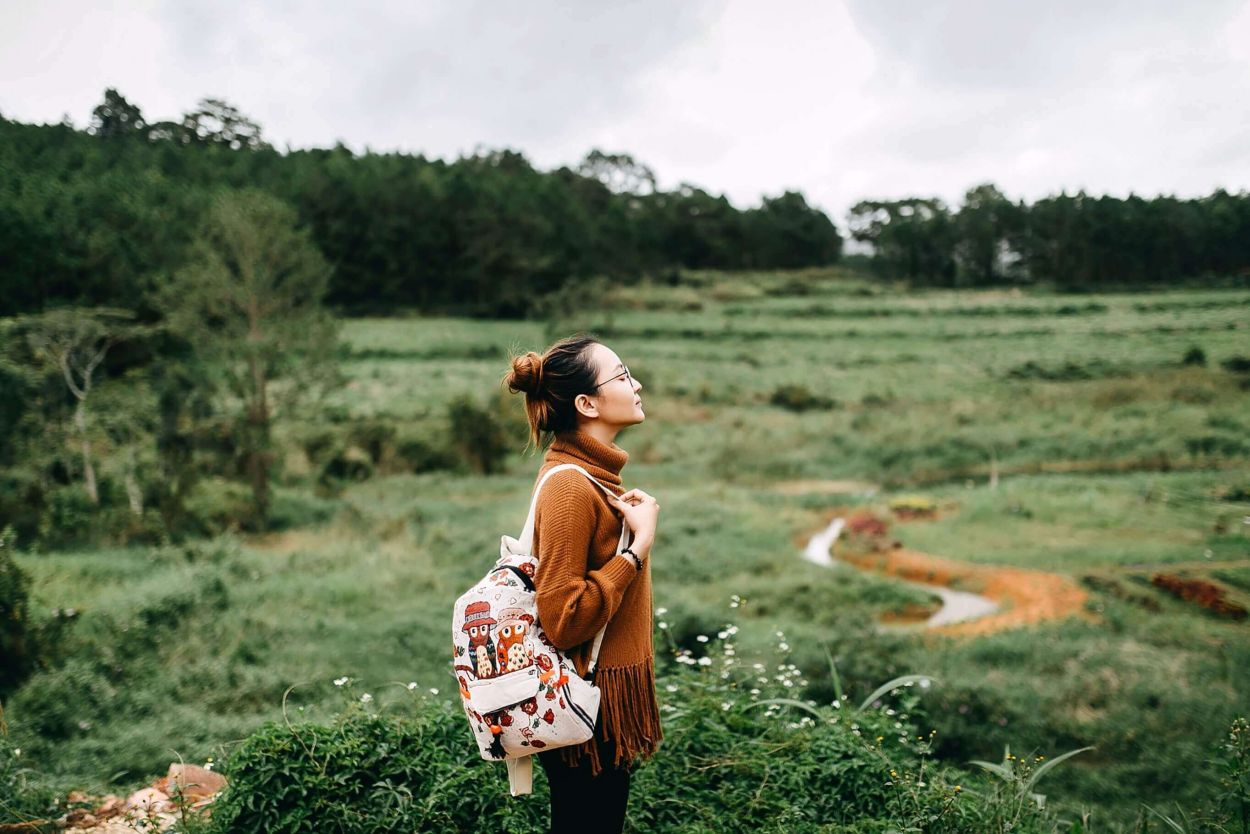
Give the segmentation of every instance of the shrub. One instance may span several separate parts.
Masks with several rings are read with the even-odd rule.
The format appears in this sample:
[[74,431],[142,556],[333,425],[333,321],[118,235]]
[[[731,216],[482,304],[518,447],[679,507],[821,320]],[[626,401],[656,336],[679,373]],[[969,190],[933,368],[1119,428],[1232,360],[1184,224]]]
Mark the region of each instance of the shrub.
[[439,470],[450,470],[456,467],[458,460],[454,450],[445,443],[441,443],[425,437],[409,436],[397,439],[396,455],[392,462],[396,470],[418,473]]
[[[634,770],[634,793],[649,800],[630,803],[629,828],[655,832],[813,832],[834,830],[851,834],[881,834],[889,830],[921,830],[935,834],[990,830],[994,820],[1010,820],[1017,834],[1048,834],[1067,829],[1030,795],[1022,804],[1018,793],[980,790],[985,780],[933,761],[934,731],[922,736],[911,717],[926,679],[915,674],[893,680],[856,705],[838,688],[836,668],[829,666],[837,694],[828,705],[793,697],[806,682],[793,664],[749,666],[738,661],[732,640],[738,629],[727,624],[702,658],[680,651],[671,672],[657,677],[665,739],[658,754]],[[230,784],[217,799],[209,826],[215,832],[366,832],[395,830],[433,832],[541,830],[547,815],[546,782],[537,763],[533,797],[514,799],[508,796],[504,767],[480,759],[458,705],[433,700],[417,689],[407,701],[378,708],[370,694],[354,695],[347,678],[349,706],[329,723],[269,723],[241,743],[226,759],[224,770]]]
[[34,674],[12,698],[11,712],[20,718],[22,727],[49,741],[61,741],[80,734],[89,727],[93,717],[109,714],[119,691],[96,669],[95,664],[79,659],[71,659],[60,668]]
[[193,520],[199,534],[211,537],[229,531],[237,531],[252,518],[255,504],[252,490],[248,485],[219,477],[199,479],[186,501],[188,516]]
[[1225,370],[1235,373],[1250,373],[1250,357],[1238,355],[1234,355],[1222,361],[1221,365]]
[[1009,379],[1052,381],[1077,381],[1126,375],[1129,369],[1098,359],[1093,359],[1083,363],[1068,361],[1056,366],[1046,367],[1035,361],[1030,360],[1006,370],[1005,377]]
[[36,771],[24,766],[21,749],[14,746],[0,724],[0,827],[7,831],[10,824],[14,830],[38,831],[34,826],[28,829],[19,828],[19,824],[27,824],[57,816],[60,811],[55,791],[43,783]]
[[13,555],[16,538],[12,526],[6,526],[0,533],[0,700],[4,699],[26,676],[34,665],[35,659],[29,627],[29,577],[16,563]]
[[483,474],[493,474],[502,470],[510,447],[506,432],[498,416],[490,409],[480,406],[468,396],[462,396],[449,403],[447,410],[451,444],[471,470]]
[[501,768],[481,760],[461,716],[448,705],[423,699],[414,715],[385,715],[367,711],[358,704],[327,725],[308,722],[291,724],[269,723],[246,739],[228,758],[224,772],[230,782],[215,804],[210,830],[222,832],[369,832],[395,830],[434,832],[536,828],[542,810],[536,802],[514,802],[508,795]]
[[81,484],[73,484],[50,491],[46,496],[46,503],[39,521],[39,543],[45,547],[56,548],[90,540],[98,506],[93,505]]
[[769,404],[796,412],[803,412],[811,410],[828,410],[834,408],[837,404],[835,400],[816,395],[805,386],[797,384],[785,384],[775,388],[769,399]]
[[1201,366],[1205,366],[1207,361],[1205,352],[1199,347],[1193,346],[1187,350],[1182,359],[1182,364],[1187,366],[1192,365]]

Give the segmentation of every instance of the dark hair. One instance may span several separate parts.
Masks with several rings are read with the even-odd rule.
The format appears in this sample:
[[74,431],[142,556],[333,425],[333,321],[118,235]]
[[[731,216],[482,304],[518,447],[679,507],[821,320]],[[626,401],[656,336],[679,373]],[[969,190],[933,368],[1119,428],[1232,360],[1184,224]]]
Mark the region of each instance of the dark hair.
[[531,439],[537,447],[546,436],[577,429],[577,415],[573,402],[579,394],[594,394],[597,372],[590,360],[590,348],[599,341],[587,334],[577,334],[555,343],[541,355],[532,351],[511,357],[511,369],[505,376],[503,382],[513,393],[524,392]]

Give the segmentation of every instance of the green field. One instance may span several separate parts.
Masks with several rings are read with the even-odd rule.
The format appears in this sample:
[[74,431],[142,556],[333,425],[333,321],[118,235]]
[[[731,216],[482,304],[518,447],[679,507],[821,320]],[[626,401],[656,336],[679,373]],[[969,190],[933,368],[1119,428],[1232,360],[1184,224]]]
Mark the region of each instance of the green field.
[[[289,686],[289,708],[324,715],[342,700],[331,679],[348,674],[371,692],[398,691],[408,681],[455,696],[445,657],[452,600],[494,559],[500,534],[520,528],[538,458],[525,454],[520,402],[499,391],[508,350],[535,349],[572,330],[590,329],[619,353],[641,384],[648,420],[617,439],[631,454],[624,481],[659,496],[664,507],[653,562],[656,607],[667,609],[659,666],[671,668],[671,646],[703,651],[697,637],[736,623],[739,655],[776,663],[778,629],[808,683],[805,696],[826,703],[833,697],[824,647],[831,649],[848,690],[861,697],[893,675],[922,671],[940,679],[919,704],[922,727],[937,729],[937,756],[954,764],[1001,757],[1004,746],[1051,756],[1088,744],[1097,748],[1048,775],[1050,801],[1071,810],[1092,807],[1104,831],[1131,824],[1141,804],[1202,806],[1215,796],[1205,760],[1250,693],[1250,623],[1221,619],[1142,581],[1171,566],[1222,584],[1234,600],[1250,604],[1250,377],[1221,364],[1250,352],[1250,292],[1224,290],[1072,295],[1001,291],[895,291],[838,271],[749,275],[689,274],[679,286],[620,286],[597,309],[548,323],[412,318],[349,320],[341,353],[350,384],[322,413],[296,415],[280,428],[288,450],[274,505],[282,529],[264,539],[229,535],[197,544],[20,555],[40,610],[69,608],[62,666],[33,677],[6,705],[5,719],[28,764],[64,785],[95,790],[139,784],[177,758],[221,757],[263,721],[276,717]],[[839,509],[858,504],[885,513],[889,497],[921,493],[943,508],[936,520],[894,523],[891,535],[911,548],[949,558],[1108,578],[1131,594],[1092,591],[1084,617],[969,640],[876,632],[875,620],[926,597],[886,578],[821,568],[800,559],[801,544]],[[466,394],[500,414],[517,449],[501,475],[445,471],[378,475],[335,492],[314,488],[303,440],[365,418],[391,423],[404,435],[437,438],[452,398]],[[846,479],[878,485],[870,494],[837,490]],[[1194,347],[1206,358],[1182,362]]]

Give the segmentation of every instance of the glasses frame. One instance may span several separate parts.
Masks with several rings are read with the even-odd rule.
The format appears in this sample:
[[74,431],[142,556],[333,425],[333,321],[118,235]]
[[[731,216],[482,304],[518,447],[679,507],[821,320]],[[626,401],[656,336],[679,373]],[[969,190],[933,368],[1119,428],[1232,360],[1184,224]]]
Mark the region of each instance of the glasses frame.
[[624,376],[628,378],[632,387],[634,378],[632,376],[627,366],[621,365],[624,369],[623,371],[595,385],[594,390],[597,392],[600,387],[621,377]]

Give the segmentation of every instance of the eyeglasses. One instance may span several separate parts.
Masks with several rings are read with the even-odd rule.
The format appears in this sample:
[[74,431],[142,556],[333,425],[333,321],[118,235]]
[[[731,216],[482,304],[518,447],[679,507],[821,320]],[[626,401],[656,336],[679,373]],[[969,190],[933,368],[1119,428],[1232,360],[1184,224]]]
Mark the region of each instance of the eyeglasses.
[[627,366],[622,365],[623,371],[608,379],[597,384],[593,389],[597,391],[601,386],[613,381],[623,376],[629,380],[631,388],[633,384],[633,379]]

